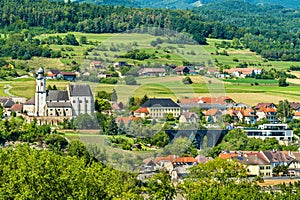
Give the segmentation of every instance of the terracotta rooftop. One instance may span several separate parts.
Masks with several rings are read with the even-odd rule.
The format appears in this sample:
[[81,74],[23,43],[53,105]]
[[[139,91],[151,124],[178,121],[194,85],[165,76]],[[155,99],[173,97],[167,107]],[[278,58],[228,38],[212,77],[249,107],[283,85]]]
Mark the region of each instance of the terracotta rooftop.
[[157,163],[161,161],[168,161],[172,162],[178,157],[175,155],[168,155],[170,156],[160,157],[155,158],[154,162]]
[[172,161],[172,163],[197,163],[197,160],[195,158],[191,157],[180,157]]
[[236,152],[231,152],[229,153],[221,153],[219,154],[219,158],[224,159],[230,159],[234,157],[238,157],[242,155],[241,154]]
[[217,109],[209,109],[211,110],[207,110],[205,113],[205,116],[214,116],[219,112],[221,112]]
[[140,118],[139,117],[130,116],[126,117],[118,117],[115,119],[116,123],[120,123],[122,120],[124,124],[127,124],[131,121],[135,121],[135,122],[140,120]]
[[14,104],[9,110],[11,111],[20,112],[23,110],[23,104]]
[[135,111],[137,113],[149,113],[148,109],[146,108],[140,108]]
[[272,103],[259,103],[255,106],[255,110],[256,108],[257,110],[261,108],[268,108],[276,106]]

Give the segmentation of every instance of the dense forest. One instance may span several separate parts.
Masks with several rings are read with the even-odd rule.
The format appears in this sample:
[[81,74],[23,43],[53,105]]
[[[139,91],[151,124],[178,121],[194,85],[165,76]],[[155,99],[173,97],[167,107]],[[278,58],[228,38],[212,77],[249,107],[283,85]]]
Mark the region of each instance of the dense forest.
[[[300,49],[299,10],[295,9],[288,9],[281,6],[262,5],[257,6],[241,1],[225,1],[221,3],[213,3],[190,11],[158,9],[143,9],[108,6],[102,6],[84,3],[78,4],[74,3],[52,2],[44,0],[37,1],[29,0],[0,0],[0,28],[2,33],[22,33],[26,36],[32,36],[42,33],[75,31],[79,32],[96,33],[118,33],[137,28],[147,31],[147,27],[155,27],[173,30],[190,34],[192,38],[200,44],[206,44],[206,37],[225,39],[232,39],[236,38],[240,45],[236,48],[248,48],[267,59],[271,60],[300,61],[299,53]],[[60,57],[59,52],[52,52],[44,46],[39,46],[38,40],[33,40],[25,38],[24,49],[31,49],[32,46],[40,49],[39,53],[31,52],[22,50],[21,54],[13,56],[25,59],[33,56]],[[9,49],[13,49],[15,44],[11,41],[5,44]],[[158,35],[164,34],[158,29],[151,34]],[[2,51],[1,52],[2,56],[9,56]],[[4,45],[3,39],[1,44]]]
[[[216,2],[222,2],[225,0],[147,0],[116,0],[112,1],[108,0],[71,0],[71,2],[83,3],[84,2],[97,4],[102,5],[120,5],[128,7],[152,8],[160,8],[179,9],[183,9],[190,8],[202,5],[204,5]],[[251,4],[268,5],[279,5],[287,7],[295,8],[299,8],[300,6],[300,2],[297,0],[283,0],[285,1],[279,0],[244,0],[244,2],[251,3]]]

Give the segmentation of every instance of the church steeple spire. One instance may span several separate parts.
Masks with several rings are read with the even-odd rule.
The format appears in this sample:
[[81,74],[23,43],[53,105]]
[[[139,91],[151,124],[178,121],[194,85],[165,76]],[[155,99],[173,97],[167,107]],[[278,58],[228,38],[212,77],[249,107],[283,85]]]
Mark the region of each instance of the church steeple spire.
[[42,66],[41,65],[36,74],[36,85],[35,102],[35,110],[36,116],[44,116],[45,114],[45,110],[44,112],[46,101],[46,80],[44,76],[44,70]]

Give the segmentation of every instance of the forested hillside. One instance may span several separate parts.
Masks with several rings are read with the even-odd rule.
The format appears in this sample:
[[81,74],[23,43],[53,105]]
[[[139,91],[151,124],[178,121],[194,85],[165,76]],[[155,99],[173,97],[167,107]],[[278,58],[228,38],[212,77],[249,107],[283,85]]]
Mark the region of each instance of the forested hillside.
[[[286,7],[295,8],[299,8],[300,6],[300,2],[297,0],[245,0],[243,1],[248,3],[255,4],[266,4],[280,5]],[[206,4],[212,3],[215,2],[222,2],[225,0],[201,0],[201,3]]]
[[[183,9],[195,7],[195,6],[203,4],[204,5],[216,2],[222,2],[225,0],[147,0],[113,0],[115,1],[107,0],[71,0],[71,2],[83,3],[84,2],[97,4],[102,5],[119,5],[129,7],[151,8],[160,8],[179,9]],[[243,2],[249,3],[257,5],[257,4],[270,5],[268,4],[277,5],[293,8],[299,8],[300,6],[300,2],[297,0],[283,0],[285,1],[279,0],[244,0]]]
[[107,0],[73,0],[72,2],[82,3],[83,2],[92,3],[100,5],[120,5],[128,7],[132,7],[151,8],[159,8],[178,9],[184,9],[193,7],[193,3],[197,2],[197,0],[113,0],[115,1]]

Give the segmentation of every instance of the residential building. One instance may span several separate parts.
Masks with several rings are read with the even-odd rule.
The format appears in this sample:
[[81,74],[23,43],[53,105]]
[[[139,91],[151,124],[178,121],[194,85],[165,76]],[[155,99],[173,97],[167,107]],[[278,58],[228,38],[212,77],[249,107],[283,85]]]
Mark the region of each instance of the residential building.
[[276,105],[273,103],[259,103],[255,106],[255,110],[258,110],[262,108],[275,108],[276,110]]
[[164,76],[166,75],[166,71],[165,68],[142,68],[144,69],[140,69],[138,72],[139,76]]
[[272,177],[272,166],[264,156],[262,153],[258,152],[258,153],[247,155],[246,153],[244,156],[240,157],[237,158],[238,162],[243,164],[247,166],[247,172],[248,176],[255,176],[268,177]]
[[123,124],[127,126],[130,122],[138,122],[142,119],[140,117],[130,116],[119,116],[121,117],[117,117],[115,120],[115,121],[117,124],[121,123],[121,120]]
[[11,112],[15,112],[17,116],[21,115],[23,111],[23,104],[15,104],[10,108],[8,109],[7,114],[9,117],[11,114]]
[[179,123],[198,123],[199,121],[199,116],[194,112],[183,112],[179,119]]
[[251,138],[251,137],[263,139],[263,140],[267,138],[275,138],[278,140],[288,140],[292,141],[293,137],[293,130],[289,129],[287,124],[264,124],[258,126],[258,129],[245,129],[247,136]]
[[152,118],[165,118],[168,113],[172,113],[174,117],[179,117],[181,113],[181,111],[180,106],[171,99],[169,98],[150,98],[140,107],[143,108],[147,108],[147,109],[149,112],[149,116]]
[[27,101],[23,104],[23,110],[24,114],[28,115],[29,116],[35,116],[35,98],[33,97]]
[[215,123],[217,121],[218,117],[222,115],[222,112],[220,110],[216,109],[210,109],[206,111],[205,114],[206,121],[208,121],[210,123]]
[[76,81],[76,73],[72,72],[60,72],[57,76],[58,78],[62,78],[64,80],[72,81]]
[[98,69],[103,67],[101,61],[92,61],[90,64],[90,69]]
[[277,123],[278,121],[277,116],[276,118],[277,111],[275,107],[263,107],[259,108],[256,112],[256,114],[258,118],[257,120],[259,121],[263,119],[267,119],[270,123]]
[[300,153],[298,152],[290,152],[290,156],[294,159],[289,165],[288,168],[290,176],[291,175],[300,176]]
[[241,110],[237,112],[237,116],[239,119],[241,121],[247,124],[255,124],[257,120],[257,116],[255,115],[255,111],[251,108],[247,108],[242,110]]
[[50,69],[51,70],[47,70],[46,73],[46,78],[49,79],[56,79],[58,74],[62,71],[58,70]]
[[196,156],[195,159],[196,159],[198,163],[203,163],[204,164],[209,161],[213,160],[213,158],[211,157],[207,157],[203,155],[199,154],[201,155]]
[[118,62],[115,62],[114,64],[114,68],[119,68],[127,66],[130,67],[133,65],[127,64],[127,62],[121,61]]
[[149,112],[148,108],[142,108],[142,107],[138,109],[134,112],[134,116],[143,118],[144,119],[151,116],[149,116]]
[[268,151],[263,151],[261,152],[265,160],[266,159],[271,164],[272,170],[276,165],[281,166],[283,165],[288,166],[294,159],[292,157],[280,151],[276,150],[270,150]]
[[232,68],[230,69],[226,69],[223,71],[235,77],[246,78],[244,77],[251,76],[260,75],[262,73],[262,69],[254,68]]
[[174,70],[177,75],[183,75],[191,73],[190,72],[190,71],[189,67],[185,66],[179,66],[174,69]]

